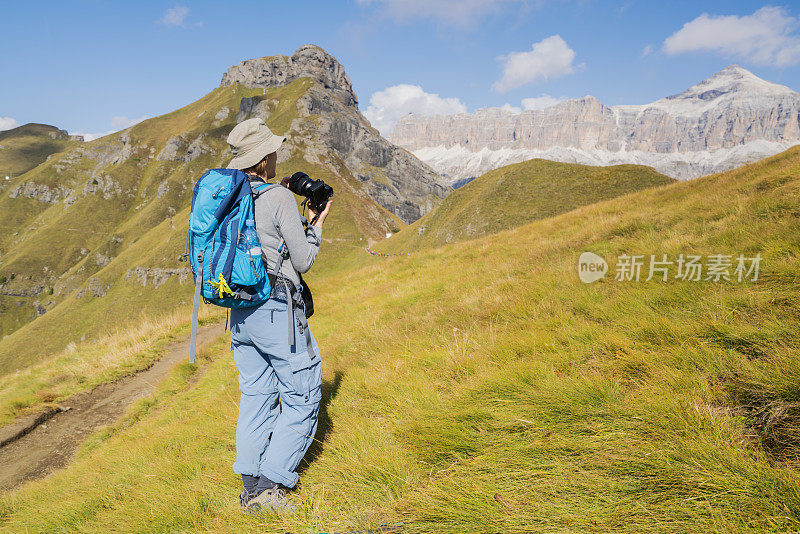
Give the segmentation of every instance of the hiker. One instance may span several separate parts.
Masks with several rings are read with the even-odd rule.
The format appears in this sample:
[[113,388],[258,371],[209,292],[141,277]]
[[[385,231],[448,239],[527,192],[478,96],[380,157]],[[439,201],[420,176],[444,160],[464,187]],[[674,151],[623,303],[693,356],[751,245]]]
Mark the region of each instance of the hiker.
[[[300,274],[310,269],[319,251],[322,228],[331,206],[330,199],[319,214],[309,208],[310,225],[299,213],[293,193],[285,187],[275,186],[256,197],[254,202],[255,226],[273,290],[268,300],[255,307],[231,308],[231,336],[235,363],[239,373],[240,401],[236,438],[236,460],[232,468],[242,476],[244,488],[240,496],[240,504],[247,509],[295,510],[296,506],[286,497],[284,490],[294,488],[298,481],[296,468],[312,442],[317,426],[321,395],[322,372],[319,349],[308,328],[302,299],[297,297],[301,282]],[[228,165],[228,169],[239,169],[247,174],[254,188],[276,178],[277,150],[286,138],[272,133],[261,118],[245,120],[232,129],[227,139],[234,157]]]

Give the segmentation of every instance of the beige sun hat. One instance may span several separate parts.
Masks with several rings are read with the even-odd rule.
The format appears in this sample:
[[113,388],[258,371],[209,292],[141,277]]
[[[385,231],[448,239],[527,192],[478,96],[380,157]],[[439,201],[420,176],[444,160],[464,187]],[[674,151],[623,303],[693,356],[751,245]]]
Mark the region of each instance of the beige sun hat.
[[266,155],[276,152],[287,137],[274,135],[261,118],[251,118],[240,123],[232,129],[227,139],[234,157],[226,167],[230,169],[245,169],[253,166],[260,162]]

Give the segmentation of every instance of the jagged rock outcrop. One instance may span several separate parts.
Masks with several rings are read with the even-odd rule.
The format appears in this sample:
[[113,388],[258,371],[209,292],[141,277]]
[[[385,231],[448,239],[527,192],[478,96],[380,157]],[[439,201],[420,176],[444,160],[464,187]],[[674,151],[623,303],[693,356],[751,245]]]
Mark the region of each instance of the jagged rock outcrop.
[[177,161],[185,163],[192,161],[201,155],[212,150],[203,143],[203,135],[201,135],[189,142],[188,143],[184,136],[174,136],[169,139],[165,145],[164,149],[155,157],[156,161]]
[[352,84],[343,67],[336,59],[321,48],[314,45],[303,45],[291,56],[274,56],[247,60],[231,67],[222,77],[220,86],[228,86],[239,82],[247,87],[277,87],[286,85],[299,78],[309,77],[319,82],[347,106],[357,109],[358,101],[352,88]]
[[155,288],[158,288],[175,275],[178,279],[179,283],[183,284],[191,274],[191,270],[187,267],[181,268],[153,268],[138,267],[128,271],[125,276],[125,280],[130,280],[135,278],[141,286],[146,286],[148,282],[152,283]]
[[113,257],[107,256],[101,253],[96,253],[95,256],[95,261],[98,267],[104,267],[110,263],[113,259]]
[[229,115],[231,110],[227,107],[223,107],[214,115],[215,123],[218,123],[227,119]]
[[50,187],[45,184],[38,184],[32,181],[28,181],[21,184],[9,191],[8,197],[12,199],[20,197],[25,197],[49,204],[53,204],[70,195],[72,191],[70,188],[63,186]]
[[96,161],[95,169],[100,169],[109,165],[115,165],[123,163],[132,155],[135,148],[131,141],[130,135],[128,131],[122,131],[118,135],[110,136],[102,139],[103,143],[97,143],[82,151],[85,156]]
[[88,281],[85,287],[76,292],[75,297],[77,299],[90,296],[95,297],[102,297],[106,295],[113,284],[104,284],[96,277],[91,277]]
[[246,119],[255,117],[267,120],[272,110],[277,106],[278,102],[273,100],[265,100],[253,97],[253,98],[246,97],[241,99],[239,110],[236,117],[237,123],[241,122]]
[[60,129],[56,132],[51,132],[47,135],[52,139],[69,139],[70,137],[67,131],[65,130]]
[[[293,121],[289,134],[289,142],[302,143],[304,158],[313,163],[339,163],[363,183],[371,198],[406,222],[413,222],[435,207],[451,190],[434,171],[407,151],[385,140],[364,118],[359,112],[343,105],[337,100],[328,98],[322,88],[311,88],[298,103],[301,117]],[[316,116],[316,121],[308,121],[303,117]]]
[[84,197],[91,195],[99,194],[103,196],[104,199],[109,199],[116,195],[122,194],[122,190],[120,184],[110,176],[106,175],[102,173],[98,173],[84,184],[82,191]]
[[40,283],[38,284],[34,284],[28,288],[12,289],[13,290],[4,289],[0,290],[0,295],[18,297],[37,297],[42,294],[45,290],[45,286]]
[[410,114],[399,121],[391,137],[394,142],[407,148],[454,181],[510,163],[538,157],[560,161],[603,165],[622,163],[637,163],[650,165],[670,176],[685,179],[723,170],[776,153],[800,142],[800,95],[788,88],[762,80],[743,68],[733,65],[681,93],[641,106],[606,106],[591,96],[562,102],[542,110],[532,110],[515,113],[498,109],[483,109],[471,114],[425,117]]

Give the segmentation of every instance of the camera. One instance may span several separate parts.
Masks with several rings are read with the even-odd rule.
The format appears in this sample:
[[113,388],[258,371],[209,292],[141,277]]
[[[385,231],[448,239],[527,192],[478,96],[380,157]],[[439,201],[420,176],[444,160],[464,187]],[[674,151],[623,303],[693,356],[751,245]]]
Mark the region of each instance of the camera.
[[296,172],[288,179],[287,188],[299,196],[306,197],[306,201],[308,208],[319,214],[324,208],[329,199],[333,194],[333,188],[320,179],[313,179],[303,172]]

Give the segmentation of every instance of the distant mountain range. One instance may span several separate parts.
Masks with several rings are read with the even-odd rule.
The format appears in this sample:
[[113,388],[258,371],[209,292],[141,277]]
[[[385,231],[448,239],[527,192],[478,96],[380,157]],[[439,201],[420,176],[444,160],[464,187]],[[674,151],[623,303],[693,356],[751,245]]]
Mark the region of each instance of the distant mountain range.
[[535,158],[574,163],[605,165],[629,163],[648,165],[669,176],[680,179],[688,179],[733,168],[777,153],[800,143],[800,94],[786,87],[763,80],[738,65],[732,65],[681,93],[643,105],[606,106],[592,96],[564,101],[541,110],[529,110],[519,113],[493,108],[447,116],[408,115],[399,121],[390,137],[393,142],[408,149],[456,185],[500,166]]

